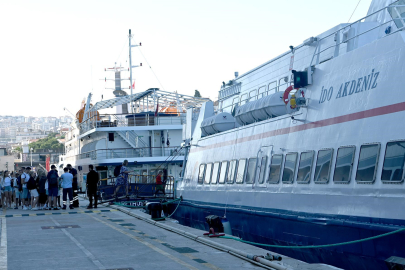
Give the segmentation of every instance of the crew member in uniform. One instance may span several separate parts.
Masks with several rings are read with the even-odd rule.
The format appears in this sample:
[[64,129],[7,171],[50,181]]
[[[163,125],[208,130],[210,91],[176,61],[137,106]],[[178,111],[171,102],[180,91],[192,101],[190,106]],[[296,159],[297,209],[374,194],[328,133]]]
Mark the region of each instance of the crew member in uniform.
[[73,207],[79,207],[79,205],[78,190],[77,172],[78,171],[74,168],[73,168],[71,164],[68,164],[67,167],[69,170],[69,174],[70,172],[73,176],[73,181],[72,185],[73,189]]

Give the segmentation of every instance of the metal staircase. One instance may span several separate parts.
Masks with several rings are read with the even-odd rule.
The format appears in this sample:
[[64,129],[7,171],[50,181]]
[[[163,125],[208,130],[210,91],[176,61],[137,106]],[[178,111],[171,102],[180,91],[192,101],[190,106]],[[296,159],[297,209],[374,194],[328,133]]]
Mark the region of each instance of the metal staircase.
[[130,130],[131,131],[116,131],[117,134],[122,138],[129,144],[134,148],[139,148],[148,147],[148,144],[139,137],[134,131]]

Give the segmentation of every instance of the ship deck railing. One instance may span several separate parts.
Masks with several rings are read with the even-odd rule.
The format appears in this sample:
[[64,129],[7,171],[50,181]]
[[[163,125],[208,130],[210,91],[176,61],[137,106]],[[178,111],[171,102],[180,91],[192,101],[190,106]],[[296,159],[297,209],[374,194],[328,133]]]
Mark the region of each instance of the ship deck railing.
[[124,159],[130,158],[159,157],[181,156],[185,156],[185,150],[178,147],[163,147],[151,147],[129,148],[102,149],[92,150],[75,156],[79,159],[83,159],[90,158],[91,160],[112,159],[117,159],[115,158]]
[[184,113],[159,113],[155,115],[153,112],[142,112],[144,113],[124,114],[98,114],[91,117],[81,123],[79,127],[80,131],[80,135],[90,130],[97,128],[103,128],[126,127],[147,126],[170,125],[180,125],[184,124],[186,120]]
[[[352,23],[343,26],[338,30],[331,33],[315,41],[316,48],[313,55],[309,66],[317,65],[321,63],[336,57],[349,51],[348,46],[352,46],[352,50],[358,47],[359,37],[374,32],[378,39],[405,29],[405,0],[399,0],[360,19]],[[374,27],[366,28],[360,28],[359,25],[367,20],[369,22],[377,22],[377,23]],[[390,15],[391,19],[383,21],[378,24],[377,17],[383,18],[389,18]],[[329,55],[329,57],[325,57],[325,53]],[[324,55],[323,60],[319,56]],[[301,46],[309,45],[304,43]],[[341,45],[346,45],[342,48],[340,48]]]
[[[115,195],[116,185],[116,181],[118,177],[111,177],[105,178],[100,180],[98,185],[99,199],[102,201],[106,201],[115,199],[117,197],[122,197],[127,195],[131,198],[164,198],[171,199],[175,197],[175,180],[173,176],[162,176],[162,180],[163,184],[161,185],[156,184],[156,175],[143,175],[129,174],[128,179],[128,194],[126,194],[126,186],[121,186]],[[157,192],[158,188],[162,188],[162,185],[165,192]]]

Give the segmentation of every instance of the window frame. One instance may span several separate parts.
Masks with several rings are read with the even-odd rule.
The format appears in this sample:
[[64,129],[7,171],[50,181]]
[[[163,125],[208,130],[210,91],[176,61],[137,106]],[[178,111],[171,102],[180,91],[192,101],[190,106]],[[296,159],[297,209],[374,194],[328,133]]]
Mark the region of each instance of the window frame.
[[[344,146],[338,147],[336,154],[335,163],[335,168],[334,168],[332,180],[334,184],[349,184],[351,181],[354,164],[354,160],[356,155],[356,150],[357,150],[355,145],[347,145],[349,146]],[[351,163],[351,167],[349,173],[348,181],[335,181],[334,177],[335,177],[336,172],[336,168],[339,151],[340,149],[344,149],[342,148],[354,148],[354,151]]]
[[388,145],[389,143],[400,142],[405,142],[405,140],[390,140],[392,141],[388,141],[385,146],[384,159],[382,166],[381,172],[380,175],[381,180],[383,184],[400,184],[404,182],[405,174],[405,160],[404,162],[402,175],[401,180],[383,180],[382,177],[382,173],[383,173],[387,150],[388,150]]
[[[199,170],[197,182],[198,184],[203,185],[205,177],[205,173],[206,165],[207,164],[203,163],[199,165]],[[200,174],[201,166],[204,166],[203,170],[203,174],[201,178],[201,182],[200,179]]]
[[[268,176],[266,173],[267,169],[268,157],[269,156],[265,155],[263,156],[262,156],[260,160],[261,164],[260,169],[257,173],[259,174],[258,177],[258,183],[259,185],[266,184],[267,177],[266,179],[267,175]],[[261,173],[263,170],[263,180],[261,183],[260,180]],[[265,159],[265,163],[264,165],[262,164],[263,160],[264,157]]]
[[[257,99],[264,98],[262,97],[266,96],[266,91],[267,93],[266,89],[266,85],[262,85],[264,86],[259,87],[257,93]],[[262,91],[261,93],[261,89],[263,89]]]
[[[361,145],[360,146],[359,151],[357,164],[356,171],[355,179],[356,183],[361,184],[372,184],[376,181],[380,155],[381,151],[381,143],[366,143]],[[364,146],[369,146],[371,145],[377,145],[378,147],[377,154],[374,171],[373,179],[370,181],[365,181],[357,180],[357,175],[359,167],[360,162],[360,158],[363,145]]]
[[[205,167],[204,183],[204,185],[209,185],[211,182],[212,175],[213,163],[211,162],[212,163],[207,163]],[[207,175],[207,171],[208,165],[211,165],[210,176],[208,183],[206,180]]]
[[[227,176],[226,183],[229,184],[234,184],[235,182],[235,176],[238,165],[238,161],[237,159],[233,159],[233,160],[230,160],[228,164]],[[229,169],[231,168],[231,164],[234,160],[235,163],[235,166],[234,171],[232,177],[232,179],[229,179]]]
[[[272,184],[278,184],[280,183],[280,179],[282,174],[282,170],[281,172],[283,165],[284,156],[281,152],[281,154],[273,154],[271,157],[270,163],[269,165],[268,176],[267,183]],[[280,171],[277,181],[278,182],[270,181],[271,167],[273,163],[274,156],[281,156],[281,161],[279,167],[280,167]]]
[[[210,185],[211,184],[216,184],[214,185],[218,184],[218,174],[219,176],[218,172],[220,171],[221,163],[222,162],[217,161],[217,162],[213,162],[211,177]],[[217,170],[215,182],[213,181],[214,179],[214,167],[216,163],[218,163],[218,168]]]
[[[245,158],[242,158],[237,161],[237,164],[235,172],[235,183],[238,184],[243,184],[245,179],[244,180],[246,173],[246,166],[247,162],[246,162],[249,159]],[[241,178],[242,179],[241,182],[238,182],[238,173],[240,166],[240,161],[243,160],[245,161],[245,163],[245,165],[243,170],[243,174]]]
[[[239,106],[241,106],[247,103],[248,103],[248,98],[249,100],[248,93],[245,93],[241,95],[239,103]],[[245,97],[245,98],[242,97],[246,96]],[[241,103],[244,102],[243,104]]]
[[[312,177],[312,175],[314,167],[314,162],[315,152],[314,150],[310,150],[308,151],[304,151],[300,153],[299,161],[298,164],[296,180],[298,184],[310,184]],[[311,163],[309,173],[309,177],[308,181],[299,181],[298,178],[299,173],[300,169],[300,167],[302,159],[302,154],[305,153],[312,153]]]
[[240,102],[239,96],[238,97],[234,97],[232,100],[231,111],[232,113],[238,105],[239,107],[239,100]]
[[[248,101],[250,101],[248,102],[253,101],[257,99],[257,89],[250,91],[248,97]],[[254,93],[253,94],[253,95],[250,94]]]
[[[331,179],[331,168],[333,160],[334,154],[334,148],[322,148],[324,149],[319,149],[317,153],[315,165],[314,178],[314,183],[317,184],[328,184]],[[328,171],[328,180],[326,181],[317,181],[315,180],[316,174],[316,168],[318,163],[319,157],[319,153],[320,151],[324,151],[326,150],[331,150],[332,152],[330,159]]]
[[[289,152],[284,155],[284,166],[282,166],[283,170],[282,171],[281,180],[283,184],[290,184],[294,183],[296,171],[297,164],[298,158],[298,152]],[[283,181],[284,172],[287,159],[287,156],[293,154],[297,155],[296,156],[295,162],[293,170],[293,176],[291,181]]]
[[[255,184],[255,180],[257,165],[257,160],[259,160],[255,157],[252,157],[247,160],[247,166],[245,168],[245,174],[244,179],[245,177],[244,182],[247,184]],[[253,171],[253,175],[252,182],[247,182],[247,176],[249,172],[249,164],[251,160],[256,160],[255,165]]]
[[[271,90],[275,89],[274,90],[274,93],[278,92],[277,80],[270,82],[267,87],[268,88],[267,93],[267,95],[269,95]],[[275,87],[271,88],[270,87],[271,83],[272,84],[275,83]]]
[[[224,184],[227,182],[227,178],[229,163],[229,161],[225,160],[223,161],[221,161],[220,164],[218,179],[218,184]],[[224,182],[222,183],[220,181],[221,172],[223,171],[223,163],[226,162],[225,174],[224,178]]]

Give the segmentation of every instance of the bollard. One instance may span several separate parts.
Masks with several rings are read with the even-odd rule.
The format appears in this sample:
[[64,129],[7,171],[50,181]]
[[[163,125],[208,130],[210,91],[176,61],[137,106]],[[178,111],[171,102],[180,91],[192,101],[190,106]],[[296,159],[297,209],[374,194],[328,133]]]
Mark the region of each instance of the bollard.
[[163,210],[161,203],[157,202],[150,202],[146,204],[146,208],[149,210],[151,217],[151,219],[157,221],[161,220],[165,220],[165,218],[161,216],[162,208]]

